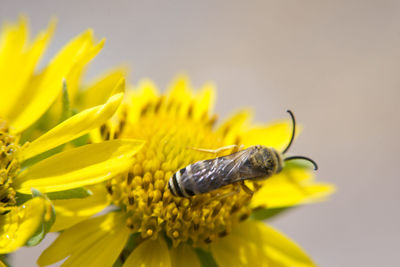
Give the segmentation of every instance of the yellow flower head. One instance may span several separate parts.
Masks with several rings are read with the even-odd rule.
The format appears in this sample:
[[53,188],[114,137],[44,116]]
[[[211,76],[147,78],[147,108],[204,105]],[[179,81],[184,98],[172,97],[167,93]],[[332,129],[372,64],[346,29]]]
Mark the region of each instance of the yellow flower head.
[[[187,198],[174,196],[168,187],[168,182],[175,172],[184,167],[204,159],[216,158],[214,154],[207,153],[201,149],[215,149],[232,145],[248,147],[254,145],[264,145],[280,151],[287,146],[292,132],[291,121],[281,121],[271,125],[254,127],[249,126],[249,112],[238,113],[224,123],[216,127],[216,117],[210,111],[214,98],[213,85],[207,85],[197,94],[193,93],[185,77],[180,77],[166,95],[161,95],[150,81],[142,82],[121,107],[118,116],[102,127],[97,135],[93,135],[93,140],[141,139],[146,142],[142,149],[134,156],[129,170],[108,180],[99,191],[104,195],[95,201],[93,196],[79,202],[83,213],[93,206],[108,205],[104,201],[105,197],[119,209],[101,216],[86,220],[90,212],[73,222],[69,219],[67,225],[72,227],[64,231],[55,242],[39,257],[39,265],[51,264],[69,256],[64,265],[71,266],[93,264],[112,265],[118,257],[128,266],[153,266],[152,263],[160,263],[156,266],[200,266],[197,255],[209,250],[219,266],[250,266],[271,265],[276,261],[285,266],[309,266],[313,264],[300,248],[276,231],[254,220],[246,220],[254,211],[259,218],[265,207],[275,210],[323,198],[332,191],[332,186],[314,184],[311,170],[295,164],[285,166],[283,171],[265,181],[255,182],[247,181],[245,185],[255,192],[251,194],[238,188],[237,184],[229,185],[204,194],[200,194]],[[63,218],[68,218],[69,207],[60,203],[55,203],[56,209]],[[221,155],[231,154],[233,150],[226,150]],[[127,249],[123,250],[129,238]]]
[[[31,245],[37,244],[49,230],[54,220],[54,211],[48,198],[67,198],[87,192],[81,187],[105,180],[121,171],[128,166],[131,157],[140,146],[142,142],[118,140],[80,147],[62,152],[62,145],[90,132],[101,125],[114,114],[122,100],[124,93],[124,80],[119,81],[109,88],[109,96],[106,103],[83,111],[73,116],[64,117],[64,121],[34,140],[21,141],[22,135],[29,132],[61,94],[63,85],[78,86],[79,73],[103,45],[103,41],[95,43],[92,33],[88,31],[75,38],[63,48],[53,60],[41,70],[35,69],[46,48],[54,30],[55,23],[51,22],[48,29],[38,34],[34,41],[29,41],[27,21],[22,17],[17,25],[6,24],[0,37],[0,254],[9,253],[26,244]],[[40,193],[49,193],[47,198]]]

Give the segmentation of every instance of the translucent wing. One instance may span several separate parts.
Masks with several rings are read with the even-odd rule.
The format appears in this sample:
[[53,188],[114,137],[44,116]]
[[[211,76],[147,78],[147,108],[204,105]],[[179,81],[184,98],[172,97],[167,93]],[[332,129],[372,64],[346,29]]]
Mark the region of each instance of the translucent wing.
[[[247,163],[249,158],[254,152],[253,148],[252,147],[246,149],[227,156],[226,155],[227,160],[232,160],[233,164],[227,175],[228,176],[233,178],[234,182],[239,181],[241,177],[240,176],[242,175],[240,175],[243,171],[243,165]],[[233,176],[238,176],[236,177],[232,177]]]
[[246,163],[253,152],[253,149],[249,148],[226,156],[197,162],[191,165],[186,168],[188,171],[183,174],[181,179],[184,186],[196,193],[204,193],[235,182],[240,180],[241,176],[241,167]]

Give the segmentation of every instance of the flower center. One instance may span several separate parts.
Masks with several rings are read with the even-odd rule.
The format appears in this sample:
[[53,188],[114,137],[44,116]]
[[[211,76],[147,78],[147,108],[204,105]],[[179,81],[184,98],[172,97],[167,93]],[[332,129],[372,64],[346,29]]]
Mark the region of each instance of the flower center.
[[[135,123],[128,123],[125,117],[121,118],[119,130],[115,133],[114,138],[133,138],[146,140],[146,145],[139,153],[135,155],[131,169],[126,173],[108,181],[107,187],[110,197],[114,204],[120,206],[127,214],[126,222],[133,232],[140,232],[142,237],[156,239],[160,233],[165,234],[176,246],[181,242],[191,242],[195,246],[200,246],[205,243],[209,243],[219,237],[229,234],[234,224],[248,217],[251,211],[248,204],[252,196],[240,189],[235,185],[230,185],[213,191],[188,198],[174,197],[168,188],[168,182],[172,175],[181,168],[201,160],[215,158],[215,155],[199,151],[192,148],[201,148],[214,149],[224,146],[224,133],[218,133],[212,129],[213,119],[208,117],[206,113],[199,119],[194,119],[189,106],[186,113],[182,115],[182,111],[172,103],[163,105],[160,98],[157,103],[150,103],[143,106]],[[103,127],[103,135],[108,136],[107,130]],[[129,114],[129,110],[122,114]]]
[[16,201],[15,196],[16,192],[12,187],[12,183],[19,169],[19,163],[16,158],[16,155],[19,149],[18,141],[15,136],[10,135],[6,121],[0,119],[0,214],[2,214],[6,211],[8,207],[16,205]]

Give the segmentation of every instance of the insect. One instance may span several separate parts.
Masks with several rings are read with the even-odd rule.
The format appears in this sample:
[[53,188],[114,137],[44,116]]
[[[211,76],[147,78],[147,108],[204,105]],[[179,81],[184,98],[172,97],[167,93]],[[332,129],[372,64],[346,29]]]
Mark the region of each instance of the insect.
[[[272,148],[267,147],[260,145],[252,146],[245,149],[229,155],[206,160],[199,161],[183,168],[176,172],[169,180],[168,186],[173,195],[181,197],[189,197],[200,194],[209,192],[227,185],[237,183],[248,193],[252,195],[253,191],[244,184],[245,179],[254,181],[267,179],[273,175],[278,173],[284,168],[284,162],[295,159],[301,159],[309,161],[314,165],[314,169],[317,170],[318,166],[312,159],[302,156],[294,156],[283,158],[283,156],[289,149],[294,139],[296,128],[296,124],[294,116],[292,112],[287,110],[291,117],[293,126],[291,138],[288,145],[281,153]],[[214,152],[232,148],[237,145],[235,145],[218,149]]]

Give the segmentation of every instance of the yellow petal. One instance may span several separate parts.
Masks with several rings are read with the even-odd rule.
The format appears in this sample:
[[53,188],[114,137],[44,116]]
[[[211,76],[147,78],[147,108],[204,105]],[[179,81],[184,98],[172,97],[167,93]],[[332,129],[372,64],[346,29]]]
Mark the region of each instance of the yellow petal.
[[284,170],[280,173],[263,182],[261,189],[255,193],[251,201],[251,208],[263,207],[272,208],[287,207],[301,204],[310,203],[323,200],[328,196],[334,192],[334,186],[329,184],[315,183],[313,181],[313,174],[308,170],[300,168],[293,168],[288,170]]
[[237,141],[237,136],[243,132],[243,130],[247,125],[252,116],[252,112],[249,110],[244,110],[235,114],[226,120],[223,124],[218,127],[217,132],[218,135],[222,135],[224,138],[224,144],[227,145],[231,145],[236,143]]
[[183,74],[177,76],[170,86],[167,94],[171,101],[175,101],[179,103],[187,102],[191,97],[191,93],[190,80],[188,76]]
[[[262,126],[254,128],[242,134],[242,138],[243,142],[246,147],[256,145],[263,145],[269,147],[275,148],[279,151],[283,150],[288,144],[292,134],[292,125],[290,121],[286,120],[285,121],[277,122],[267,126]],[[299,132],[300,127],[297,127],[296,137]]]
[[42,254],[37,261],[40,266],[50,265],[68,257],[67,261],[62,266],[112,266],[125,245],[130,233],[130,229],[125,226],[125,221],[122,213],[117,212],[113,212],[105,215],[90,219],[76,225],[60,234],[60,235]]
[[167,93],[168,97],[168,102],[174,104],[170,108],[170,112],[176,112],[178,116],[183,117],[187,116],[189,108],[191,104],[192,98],[192,90],[190,84],[189,78],[185,75],[179,75],[172,83],[172,84],[168,90],[169,92]]
[[186,244],[181,244],[179,247],[175,248],[172,247],[170,250],[171,264],[171,266],[176,267],[185,267],[189,265],[192,267],[201,267],[201,266],[200,262],[196,254],[190,246]]
[[110,178],[126,170],[131,165],[131,157],[142,148],[143,142],[134,140],[113,140],[106,142],[86,145],[57,154],[38,163],[23,171],[17,178],[14,184],[16,191],[23,193],[29,193],[31,187],[35,188],[44,193],[51,192],[62,191],[70,189],[98,183]]
[[304,251],[304,250],[291,240],[287,237],[275,229],[270,226],[266,225],[261,225],[261,222],[253,222],[258,224],[257,228],[258,227],[262,233],[263,237],[268,244],[266,249],[268,256],[271,260],[280,264],[283,266],[309,267],[316,266],[310,258]]
[[155,84],[150,80],[145,79],[145,80],[140,81],[139,85],[137,86],[137,90],[130,90],[127,99],[128,104],[127,106],[128,110],[127,115],[128,115],[127,119],[127,123],[131,124],[135,124],[139,118],[143,105],[147,105],[151,101],[157,99],[159,92]]
[[126,72],[125,68],[120,68],[113,70],[107,74],[101,76],[101,78],[96,81],[82,93],[82,99],[81,108],[84,109],[95,106],[99,105],[105,102],[110,95],[110,88],[113,88],[120,80],[126,76]]
[[207,115],[211,113],[214,106],[215,98],[215,86],[212,84],[206,84],[195,98],[195,106],[193,112],[193,117],[196,119],[204,119],[204,115]]
[[269,266],[268,261],[268,256],[265,250],[266,244],[263,239],[262,234],[258,228],[258,224],[246,222],[238,224],[229,235],[216,241],[212,242],[210,246],[212,254],[219,267],[246,266]]
[[[88,64],[101,50],[104,46],[105,42],[104,38],[103,40],[96,44],[93,39],[93,35],[92,37],[84,48],[85,49],[82,53],[82,56],[75,62],[74,66],[68,74],[66,78],[67,85],[68,89],[68,93],[70,97],[73,106],[77,97],[78,92],[81,82],[82,74],[85,70]],[[109,92],[113,88],[115,84],[108,88]],[[101,102],[96,105],[104,103],[105,102]],[[106,100],[107,98],[103,99]]]
[[12,113],[7,118],[12,126],[11,130],[15,133],[18,133],[30,126],[34,122],[49,108],[61,91],[63,79],[72,71],[77,61],[86,55],[81,53],[85,51],[84,47],[91,42],[92,36],[92,32],[89,30],[73,40],[55,57],[45,70],[34,78],[30,83],[29,90],[26,90],[17,101]]
[[3,261],[0,260],[0,267],[7,267],[3,262]]
[[47,30],[41,32],[36,38],[32,45],[27,43],[27,23],[25,18],[22,18],[17,29],[5,29],[5,43],[3,49],[0,49],[0,88],[4,88],[0,92],[0,99],[4,100],[1,105],[0,110],[0,115],[4,118],[9,118],[9,114],[13,112],[13,108],[18,106],[17,100],[31,88],[27,84],[30,80],[37,64],[44,52],[53,34],[55,27],[55,20],[52,20],[49,24]]
[[24,147],[19,156],[21,160],[25,160],[53,148],[65,143],[85,134],[94,129],[97,128],[106,122],[115,112],[123,99],[124,81],[122,78],[114,89],[113,94],[104,105],[102,105],[85,110],[68,119],[55,127],[37,139],[27,146]]
[[214,242],[210,245],[213,256],[220,267],[243,266],[294,266],[298,267],[315,266],[312,262],[300,247],[272,228],[258,221],[247,221],[237,225],[233,230],[231,234]]
[[0,108],[0,116],[4,118],[8,118],[7,115],[12,106],[8,105],[7,100],[15,97],[13,90],[8,90],[8,88],[12,87],[15,80],[18,76],[18,65],[23,59],[23,49],[25,48],[28,32],[28,27],[26,19],[27,18],[21,17],[18,25],[5,25],[2,30],[0,45],[0,83],[1,87],[0,94],[1,103]]
[[124,267],[138,266],[143,267],[168,267],[172,266],[168,249],[167,245],[163,238],[159,238],[156,240],[147,240],[142,243],[136,248],[133,251],[128,257],[125,262],[123,266]]
[[85,220],[90,217],[100,212],[109,205],[109,201],[107,197],[107,193],[105,185],[103,183],[87,187],[92,193],[92,195],[84,198],[69,199],[63,200],[52,200],[57,215],[56,220],[51,229],[52,232],[57,232],[69,228],[78,223]]
[[10,253],[25,245],[29,238],[33,236],[40,225],[41,225],[44,213],[46,212],[46,208],[48,204],[46,200],[40,197],[36,197],[26,202],[21,206],[12,208],[6,215],[0,215],[0,254]]

